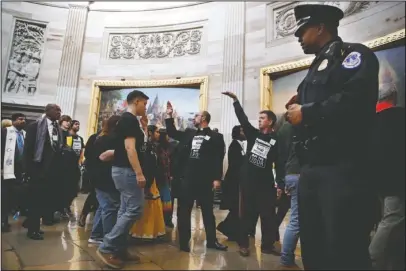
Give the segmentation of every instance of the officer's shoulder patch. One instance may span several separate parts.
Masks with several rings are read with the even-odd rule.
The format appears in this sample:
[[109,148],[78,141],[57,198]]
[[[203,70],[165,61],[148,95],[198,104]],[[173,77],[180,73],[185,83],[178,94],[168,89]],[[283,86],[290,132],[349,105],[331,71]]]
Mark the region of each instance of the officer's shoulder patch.
[[342,63],[342,66],[347,69],[351,69],[356,68],[360,65],[362,61],[361,58],[361,53],[355,51],[353,52],[352,52],[346,57]]

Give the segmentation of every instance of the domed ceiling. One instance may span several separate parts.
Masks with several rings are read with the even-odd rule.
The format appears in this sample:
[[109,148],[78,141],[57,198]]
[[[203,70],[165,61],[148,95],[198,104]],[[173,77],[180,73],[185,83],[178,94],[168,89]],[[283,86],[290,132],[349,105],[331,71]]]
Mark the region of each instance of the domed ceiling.
[[87,5],[90,3],[89,9],[92,11],[112,11],[110,12],[119,11],[125,12],[144,11],[157,10],[175,8],[183,7],[201,4],[208,3],[207,2],[157,2],[153,1],[147,2],[131,2],[113,1],[109,2],[95,1],[89,2],[33,2],[37,4],[52,6],[63,8],[68,8],[69,4],[82,5]]

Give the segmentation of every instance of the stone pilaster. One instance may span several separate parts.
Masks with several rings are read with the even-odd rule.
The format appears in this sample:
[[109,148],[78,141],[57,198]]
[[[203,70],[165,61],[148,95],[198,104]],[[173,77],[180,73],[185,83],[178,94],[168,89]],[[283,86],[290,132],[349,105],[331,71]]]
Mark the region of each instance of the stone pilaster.
[[75,103],[81,63],[84,40],[88,13],[88,6],[70,5],[64,42],[62,51],[62,55],[58,79],[57,87],[56,103],[61,107],[62,113],[73,117]]
[[[226,11],[225,34],[223,59],[223,76],[222,91],[230,91],[235,92],[241,103],[243,102],[244,75],[245,25],[245,2],[229,2],[227,5]],[[231,133],[233,126],[237,125],[238,121],[234,114],[233,101],[228,97],[221,95],[221,119],[220,132],[224,134],[225,143],[227,148],[231,141]]]

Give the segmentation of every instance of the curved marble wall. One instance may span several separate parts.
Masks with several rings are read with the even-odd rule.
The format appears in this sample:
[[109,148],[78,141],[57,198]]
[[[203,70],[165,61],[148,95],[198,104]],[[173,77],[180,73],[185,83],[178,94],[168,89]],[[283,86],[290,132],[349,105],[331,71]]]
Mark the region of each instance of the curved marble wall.
[[[15,20],[47,26],[43,38],[40,62],[38,78],[38,91],[34,94],[3,92],[2,101],[24,104],[43,105],[49,102],[57,102],[62,105],[62,110],[82,121],[82,132],[86,130],[90,102],[92,81],[101,79],[105,80],[136,79],[140,80],[159,79],[172,79],[178,77],[209,76],[208,108],[213,117],[212,126],[217,127],[225,134],[225,138],[229,141],[231,128],[236,122],[230,100],[223,99],[220,92],[228,89],[236,91],[241,99],[249,117],[255,124],[260,104],[259,89],[259,68],[270,65],[303,58],[303,53],[291,33],[294,26],[292,15],[292,9],[295,3],[281,2],[210,2],[206,3],[192,2],[167,3],[163,6],[118,2],[112,4],[97,2],[88,6],[86,2],[43,2],[39,4],[24,2],[2,2],[2,70],[5,71],[9,61]],[[338,31],[344,40],[355,42],[362,42],[404,28],[405,19],[404,2],[371,2],[354,5],[349,2],[338,2],[347,14]],[[140,53],[129,53],[128,58],[118,57],[112,49],[113,35],[124,40],[123,33],[127,36],[146,35],[157,33],[162,36],[168,32],[177,33],[188,31],[195,36],[195,43],[189,52],[178,52],[184,56],[151,56],[147,58]]]

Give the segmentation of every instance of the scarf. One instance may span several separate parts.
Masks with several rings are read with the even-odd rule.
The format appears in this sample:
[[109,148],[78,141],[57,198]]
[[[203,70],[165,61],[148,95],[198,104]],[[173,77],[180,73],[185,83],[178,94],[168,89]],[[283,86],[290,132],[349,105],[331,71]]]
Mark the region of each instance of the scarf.
[[[16,178],[14,173],[15,153],[16,144],[17,140],[18,132],[14,126],[6,127],[7,131],[5,148],[4,161],[3,160],[4,165],[3,176],[4,180],[10,179],[14,179]],[[25,131],[21,130],[23,137],[24,139],[25,137]]]

